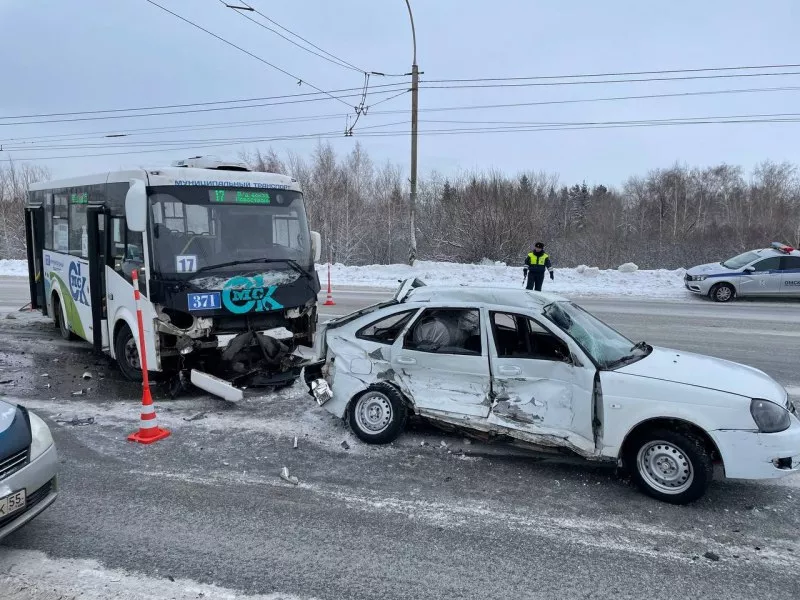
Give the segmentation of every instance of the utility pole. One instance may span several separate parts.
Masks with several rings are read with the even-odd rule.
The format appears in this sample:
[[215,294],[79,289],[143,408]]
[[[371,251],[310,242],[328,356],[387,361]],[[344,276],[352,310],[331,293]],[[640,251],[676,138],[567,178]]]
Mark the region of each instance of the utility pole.
[[408,10],[411,24],[413,45],[412,81],[411,88],[412,99],[411,116],[411,161],[409,213],[410,219],[410,235],[409,264],[413,265],[416,258],[417,248],[416,237],[415,214],[417,194],[417,148],[418,126],[418,90],[419,72],[417,63],[416,42],[416,37],[413,16],[409,0],[405,0]]

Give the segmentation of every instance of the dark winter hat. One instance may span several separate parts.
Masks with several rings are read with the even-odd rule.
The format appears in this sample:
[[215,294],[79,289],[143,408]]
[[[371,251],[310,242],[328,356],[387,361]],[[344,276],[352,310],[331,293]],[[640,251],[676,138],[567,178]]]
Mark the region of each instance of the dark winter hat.
[[544,244],[541,242],[537,242],[534,246],[534,248],[538,249],[542,249],[544,248]]

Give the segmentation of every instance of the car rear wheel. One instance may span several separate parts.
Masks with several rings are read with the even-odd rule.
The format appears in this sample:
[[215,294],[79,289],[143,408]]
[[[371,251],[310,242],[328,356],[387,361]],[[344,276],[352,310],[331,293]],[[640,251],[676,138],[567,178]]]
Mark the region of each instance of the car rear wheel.
[[732,300],[735,296],[735,290],[730,284],[724,283],[720,283],[713,287],[710,293],[711,298],[715,301],[723,303]]
[[61,337],[65,340],[73,340],[77,338],[69,329],[65,310],[58,295],[53,295],[53,309],[55,325],[59,330]]
[[626,461],[639,488],[651,497],[673,504],[686,504],[694,501],[703,496],[713,477],[713,464],[708,451],[701,440],[690,434],[667,430],[653,430],[642,435],[629,446]]
[[115,352],[116,360],[121,371],[125,378],[131,381],[141,381],[142,377],[141,366],[138,349],[131,331],[126,324],[122,326],[117,334],[115,342]]
[[407,416],[407,407],[401,394],[397,389],[387,384],[377,384],[353,399],[349,413],[349,421],[351,429],[362,441],[372,444],[386,444],[396,439],[403,429]]

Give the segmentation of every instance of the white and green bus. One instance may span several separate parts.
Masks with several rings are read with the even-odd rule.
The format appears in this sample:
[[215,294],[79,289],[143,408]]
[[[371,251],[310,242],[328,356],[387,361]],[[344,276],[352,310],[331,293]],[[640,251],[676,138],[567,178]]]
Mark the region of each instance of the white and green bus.
[[282,175],[249,171],[244,165],[196,157],[165,168],[121,171],[31,185],[26,210],[26,231],[32,307],[52,317],[63,338],[82,338],[117,360],[123,374],[130,379],[140,378],[140,353],[131,272],[138,269],[141,291],[148,370],[172,372],[195,368],[230,379],[276,385],[292,381],[300,373],[295,350],[300,346],[312,346],[317,319],[316,304],[320,287],[314,264],[320,253],[320,236],[309,230],[302,191],[296,179]]

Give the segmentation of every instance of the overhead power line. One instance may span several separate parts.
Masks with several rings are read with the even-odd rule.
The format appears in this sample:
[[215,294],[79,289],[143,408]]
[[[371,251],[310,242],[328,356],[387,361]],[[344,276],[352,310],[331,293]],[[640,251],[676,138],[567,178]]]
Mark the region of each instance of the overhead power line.
[[[291,98],[298,98],[348,92],[359,92],[358,97],[363,90],[363,86],[330,90],[323,92],[309,92],[271,96],[189,103],[133,107],[109,109],[96,109],[80,111],[53,113],[44,113],[8,116],[0,116],[0,120],[14,119],[41,118],[47,117],[101,114],[150,110],[157,110],[173,108],[186,108],[190,107],[251,102],[267,100]],[[372,89],[394,88],[388,92],[397,91],[401,86],[408,85],[403,82],[375,85]]]
[[[34,125],[50,123],[57,123],[135,118],[178,114],[203,113],[273,106],[292,105],[323,101],[328,101],[330,98],[318,97],[316,98],[294,99],[276,102],[270,102],[244,105],[200,108],[158,112],[149,112],[120,115],[105,115],[70,118],[51,119],[21,122],[17,121],[11,122],[0,122],[0,127],[9,126]],[[363,98],[363,87],[361,93],[347,94],[334,98],[343,102],[340,98]],[[376,92],[378,94],[391,94],[397,92],[397,88]],[[356,108],[345,103],[351,109]]]
[[152,0],[144,0],[151,4],[192,26],[210,35],[228,45],[242,52],[280,72],[296,80],[298,84],[304,83],[319,92],[327,95],[331,98],[340,102],[351,108],[347,103],[305,80],[243,48],[216,34],[194,22],[172,11]]
[[711,67],[659,70],[610,72],[575,74],[498,77],[486,78],[469,78],[428,80],[432,83],[452,83],[477,82],[532,80],[571,79],[576,78],[583,79],[597,77],[613,77],[691,73],[760,70],[775,69],[800,68],[800,63],[789,63],[787,64],[753,65],[741,66]]
[[[247,126],[281,123],[304,122],[342,118],[341,113],[329,113],[327,114],[280,118],[263,120],[231,121],[162,127],[138,128],[121,128],[112,130],[78,133],[37,136],[22,138],[9,138],[2,140],[2,144],[14,144],[31,141],[69,138],[78,139],[89,139],[93,137],[120,136],[128,136],[142,134],[156,134],[161,132],[199,130],[228,127]],[[788,87],[750,88],[671,93],[557,100],[532,102],[480,105],[432,107],[420,110],[421,113],[454,112],[488,109],[521,108],[532,106],[587,103],[698,96],[755,93],[795,92],[800,91],[800,86],[790,86]],[[405,114],[408,110],[392,110],[374,111],[369,112],[374,116]],[[405,90],[395,95],[388,97],[371,105],[369,109],[409,92]]]
[[[668,119],[558,123],[548,124],[543,123],[529,126],[460,128],[421,130],[418,134],[432,136],[505,133],[530,133],[560,131],[574,131],[600,129],[634,128],[670,126],[685,126],[715,124],[755,124],[778,123],[800,123],[800,113],[778,113],[774,115],[739,115],[716,117],[692,117]],[[176,148],[167,148],[140,150],[121,152],[50,156],[46,157],[17,157],[16,160],[32,160],[36,161],[126,155],[230,146],[245,143],[240,137],[236,140],[220,142],[214,141],[207,144],[203,141],[198,141],[199,145]],[[318,133],[256,138],[247,140],[251,143],[313,139],[331,139],[343,137],[341,132],[323,132]],[[359,133],[359,137],[390,137],[407,136],[409,132],[405,131],[382,132],[378,131]],[[397,124],[386,124],[378,127],[392,126]]]
[[365,73],[365,71],[338,57],[326,51],[293,32],[281,26],[261,12],[245,2],[241,2],[247,10],[257,14],[319,51],[318,52],[300,44],[272,28],[242,12],[242,8],[230,5],[223,0],[217,0],[224,6],[233,10],[238,14],[266,30],[278,36],[299,48],[309,53],[340,67],[356,72]]
[[800,71],[789,71],[791,72],[765,73],[717,74],[711,75],[691,75],[676,77],[656,77],[575,81],[530,81],[522,83],[457,83],[445,85],[427,85],[435,81],[423,80],[426,89],[460,89],[493,88],[546,87],[632,83],[702,80],[764,77],[794,76],[800,75]]

